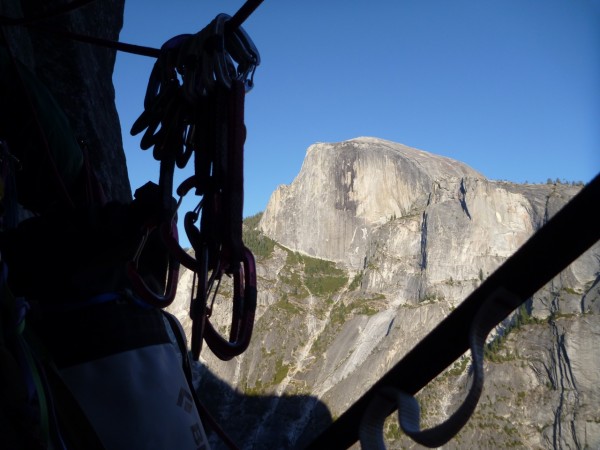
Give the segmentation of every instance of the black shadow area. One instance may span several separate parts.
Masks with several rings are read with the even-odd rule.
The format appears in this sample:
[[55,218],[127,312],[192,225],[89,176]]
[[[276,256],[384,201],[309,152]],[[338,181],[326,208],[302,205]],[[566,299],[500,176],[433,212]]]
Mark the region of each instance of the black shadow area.
[[[326,405],[317,398],[309,395],[285,395],[281,396],[269,395],[260,396],[246,395],[235,389],[212,373],[206,365],[200,362],[194,364],[194,381],[199,398],[228,436],[237,444],[240,449],[249,450],[276,449],[303,449],[318,435],[332,423],[332,416]],[[229,448],[209,425],[205,424],[206,431],[210,441],[211,448],[217,450]]]

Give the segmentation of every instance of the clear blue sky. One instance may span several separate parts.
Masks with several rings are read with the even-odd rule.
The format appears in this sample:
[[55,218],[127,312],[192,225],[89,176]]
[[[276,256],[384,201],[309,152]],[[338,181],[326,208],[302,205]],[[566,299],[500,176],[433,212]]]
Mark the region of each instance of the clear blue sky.
[[[261,52],[262,62],[255,75],[255,88],[246,98],[246,122],[248,130],[246,145],[245,216],[264,210],[271,193],[280,184],[289,184],[299,172],[307,147],[316,142],[334,142],[361,136],[380,137],[463,161],[489,178],[520,182],[545,182],[548,178],[587,182],[600,171],[600,0],[375,0],[266,0],[243,26]],[[127,0],[121,41],[158,48],[173,35],[198,32],[222,11],[232,15],[242,4],[243,0]],[[157,181],[158,165],[150,153],[139,150],[139,136],[131,137],[128,130],[141,111],[144,93],[154,59],[120,53],[117,58],[114,80],[132,188],[136,188],[149,180]]]

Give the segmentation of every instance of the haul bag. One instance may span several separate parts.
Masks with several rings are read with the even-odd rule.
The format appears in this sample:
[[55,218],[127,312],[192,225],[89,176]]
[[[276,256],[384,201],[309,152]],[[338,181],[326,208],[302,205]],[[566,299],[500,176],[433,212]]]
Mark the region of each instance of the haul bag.
[[46,314],[40,333],[62,379],[75,398],[106,449],[117,450],[145,449],[184,450],[209,449],[206,437],[194,400],[194,395],[182,368],[182,358],[187,358],[169,335],[182,330],[172,330],[162,311],[137,305],[126,299],[71,309]]

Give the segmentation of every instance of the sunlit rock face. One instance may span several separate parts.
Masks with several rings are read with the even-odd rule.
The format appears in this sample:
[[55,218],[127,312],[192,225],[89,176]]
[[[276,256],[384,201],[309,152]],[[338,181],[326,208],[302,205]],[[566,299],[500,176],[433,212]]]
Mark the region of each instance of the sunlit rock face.
[[[360,138],[338,143],[313,145],[308,149],[302,169],[291,185],[277,188],[260,220],[245,224],[247,242],[262,242],[257,254],[258,306],[254,337],[247,352],[229,362],[218,361],[206,347],[202,355],[200,390],[210,401],[215,415],[232,424],[230,429],[244,448],[292,448],[306,443],[334,417],[338,417],[460,303],[582,188],[566,184],[529,185],[492,181],[462,163],[380,139]],[[469,424],[444,448],[597,448],[600,444],[599,392],[597,387],[600,359],[596,350],[600,334],[600,245],[595,245],[542,289],[492,333],[486,364],[486,384],[479,407]],[[454,411],[464,398],[471,374],[467,355],[419,394],[425,426],[434,426]],[[174,309],[189,330],[187,315],[192,275],[184,271]],[[216,296],[212,320],[226,334],[231,287],[223,287],[224,296]],[[406,448],[414,445],[390,422],[385,426],[388,448]],[[212,439],[216,448],[223,446],[216,438]]]
[[[404,298],[416,300],[425,295],[422,284],[416,281],[425,277],[434,285],[446,280],[478,280],[480,270],[487,274],[521,245],[537,225],[531,211],[533,207],[526,196],[508,186],[486,180],[483,176],[463,163],[391,142],[373,138],[360,138],[335,144],[315,144],[309,148],[300,173],[291,185],[279,187],[272,196],[260,223],[261,230],[268,236],[290,249],[312,256],[342,263],[352,270],[364,270],[375,261],[377,246],[384,246],[387,258],[368,279],[370,288],[378,292],[394,289],[404,290]],[[446,296],[458,301],[464,297],[464,288],[448,289]]]
[[479,174],[465,165],[456,161],[391,142],[373,138],[360,138],[335,144],[319,143],[309,147],[300,173],[290,186],[280,186],[274,193],[261,220],[261,228],[264,233],[288,247],[316,257],[342,262],[357,270],[363,264],[364,254],[373,228],[390,220],[413,213],[427,205],[431,191],[438,180],[470,178],[482,178]]

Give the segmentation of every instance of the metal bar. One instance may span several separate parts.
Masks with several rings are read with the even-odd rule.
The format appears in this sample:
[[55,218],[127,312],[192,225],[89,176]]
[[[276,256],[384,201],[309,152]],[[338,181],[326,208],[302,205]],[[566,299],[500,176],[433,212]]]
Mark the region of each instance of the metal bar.
[[260,5],[264,0],[247,0],[226,24],[226,32],[231,32],[242,25],[242,24]]
[[160,50],[155,48],[120,42],[81,34],[59,29],[46,27],[35,24],[25,24],[26,27],[64,38],[76,41],[93,44],[94,45],[143,56],[158,58],[160,54]]

